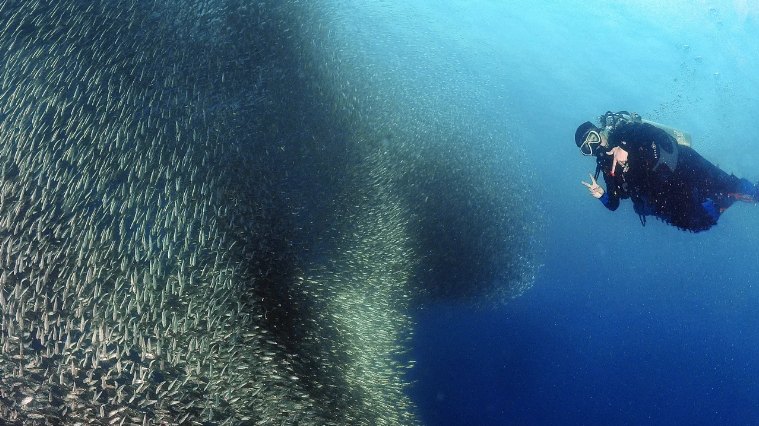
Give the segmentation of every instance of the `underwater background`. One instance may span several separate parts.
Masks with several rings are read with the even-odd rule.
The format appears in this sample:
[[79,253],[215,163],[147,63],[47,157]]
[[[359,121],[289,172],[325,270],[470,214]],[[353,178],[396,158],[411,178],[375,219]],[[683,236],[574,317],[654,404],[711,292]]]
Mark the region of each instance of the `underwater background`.
[[0,0],[0,363],[0,425],[325,425],[752,424],[758,421],[756,280],[759,233],[756,205],[737,204],[708,232],[692,235],[651,219],[643,228],[628,202],[611,214],[580,185],[595,168],[592,160],[581,156],[572,140],[576,126],[608,111],[628,110],[692,133],[696,150],[725,170],[753,181],[759,180],[755,142],[759,53],[759,6],[754,2],[577,1],[195,0]]

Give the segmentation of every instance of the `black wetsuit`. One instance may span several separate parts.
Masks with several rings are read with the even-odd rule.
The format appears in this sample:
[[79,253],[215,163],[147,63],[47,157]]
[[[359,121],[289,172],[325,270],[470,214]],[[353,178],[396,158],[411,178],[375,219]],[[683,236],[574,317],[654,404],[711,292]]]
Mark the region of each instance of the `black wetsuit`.
[[608,134],[610,148],[618,146],[628,152],[628,161],[626,166],[618,164],[613,177],[611,171],[614,158],[610,155],[598,156],[598,166],[603,175],[608,190],[600,199],[609,210],[616,210],[620,200],[630,198],[644,225],[646,216],[652,215],[681,229],[697,232],[709,229],[716,224],[720,214],[744,194],[749,193],[753,197],[756,190],[751,183],[721,170],[706,160],[690,147],[678,145],[674,138],[661,129],[647,123],[622,123]]

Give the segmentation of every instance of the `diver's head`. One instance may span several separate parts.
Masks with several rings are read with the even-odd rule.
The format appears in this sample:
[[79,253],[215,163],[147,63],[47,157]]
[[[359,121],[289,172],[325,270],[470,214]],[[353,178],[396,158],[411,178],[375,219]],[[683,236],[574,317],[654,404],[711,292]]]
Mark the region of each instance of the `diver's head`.
[[606,151],[605,149],[608,145],[606,137],[602,131],[591,122],[588,121],[580,125],[577,129],[575,135],[576,144],[581,151],[583,155],[588,156],[592,155],[597,156]]

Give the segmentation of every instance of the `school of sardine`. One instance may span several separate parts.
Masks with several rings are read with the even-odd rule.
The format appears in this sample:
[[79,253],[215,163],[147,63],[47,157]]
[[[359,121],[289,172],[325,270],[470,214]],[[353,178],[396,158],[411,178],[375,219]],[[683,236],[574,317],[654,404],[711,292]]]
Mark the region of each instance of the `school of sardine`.
[[[365,135],[378,132],[376,123],[354,125],[362,113],[342,114],[361,102],[326,77],[324,63],[304,72],[290,69],[294,63],[309,65],[313,37],[322,33],[311,8],[294,1],[0,0],[0,49],[4,58],[0,77],[0,425],[380,425],[417,424],[413,405],[405,393],[413,321],[408,311],[425,291],[415,274],[428,256],[417,239],[419,225],[434,220],[412,207],[419,197],[404,196],[413,185],[409,167],[398,158],[412,158],[408,152],[388,153]],[[341,161],[332,157],[331,139],[345,139],[350,152]],[[428,160],[418,176],[432,179],[437,163]],[[526,225],[512,243],[529,238],[532,227]],[[307,113],[324,109],[318,120]]]

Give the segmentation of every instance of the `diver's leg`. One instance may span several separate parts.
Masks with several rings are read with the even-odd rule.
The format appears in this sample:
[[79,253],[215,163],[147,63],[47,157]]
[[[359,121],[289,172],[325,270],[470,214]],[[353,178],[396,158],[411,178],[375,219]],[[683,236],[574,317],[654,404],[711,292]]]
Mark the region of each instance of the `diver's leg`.
[[740,201],[747,202],[759,202],[759,188],[755,185],[746,179],[740,178],[738,184],[737,191],[732,194],[734,198]]
[[759,196],[757,187],[748,180],[739,178],[722,170],[704,158],[695,151],[685,146],[683,152],[686,159],[687,168],[691,175],[692,181],[702,195],[714,201],[721,211],[725,210],[737,200],[745,202],[755,202],[759,201]]

